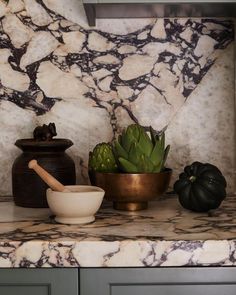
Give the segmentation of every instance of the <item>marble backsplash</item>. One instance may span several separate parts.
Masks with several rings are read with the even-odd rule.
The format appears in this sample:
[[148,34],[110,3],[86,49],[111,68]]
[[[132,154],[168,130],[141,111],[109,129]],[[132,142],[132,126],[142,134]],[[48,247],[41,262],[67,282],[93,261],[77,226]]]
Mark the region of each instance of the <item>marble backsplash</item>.
[[81,5],[78,0],[9,0],[8,4],[0,0],[0,164],[0,195],[11,194],[11,168],[14,158],[20,153],[14,145],[15,140],[19,138],[30,137],[35,126],[42,123],[55,122],[59,136],[73,139],[74,145],[69,151],[76,163],[79,184],[88,182],[87,171],[88,152],[99,142],[112,140],[124,127],[133,122],[137,122],[145,126],[151,125],[158,130],[166,128],[167,141],[172,145],[167,165],[174,169],[173,181],[183,167],[195,160],[212,163],[218,166],[227,178],[228,184],[228,192],[235,192],[235,98],[234,21],[225,19],[182,19],[98,20],[96,28],[88,28]]

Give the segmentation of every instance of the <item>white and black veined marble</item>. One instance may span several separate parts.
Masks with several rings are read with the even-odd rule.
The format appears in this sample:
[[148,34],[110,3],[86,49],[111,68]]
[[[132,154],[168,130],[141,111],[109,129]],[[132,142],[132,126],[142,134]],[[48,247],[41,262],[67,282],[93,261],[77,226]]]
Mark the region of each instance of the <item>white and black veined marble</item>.
[[183,209],[173,195],[154,202],[150,202],[148,210],[131,213],[112,210],[110,206],[105,204],[98,212],[94,223],[85,225],[64,225],[55,223],[54,219],[50,214],[49,209],[28,209],[14,206],[11,199],[1,199],[0,204],[0,267],[128,267],[179,266],[231,266],[236,265],[235,196],[228,196],[219,209],[204,213],[194,213]]
[[[152,78],[159,78],[159,64],[163,64],[175,78],[175,85],[186,99],[197,86],[215,61],[215,52],[224,49],[234,40],[233,23],[229,20],[205,19],[198,20],[188,19],[184,21],[176,19],[168,19],[160,20],[137,31],[126,35],[116,35],[92,29],[86,30],[70,23],[64,25],[65,19],[48,8],[42,0],[36,1],[44,9],[50,19],[49,24],[42,26],[36,25],[29,15],[19,12],[15,14],[18,20],[28,29],[32,30],[33,34],[40,32],[48,32],[57,42],[56,48],[64,45],[63,33],[79,31],[84,38],[78,53],[66,52],[63,57],[54,50],[42,58],[33,62],[29,60],[26,67],[21,65],[21,59],[27,52],[30,41],[17,48],[12,44],[11,37],[3,28],[4,16],[1,18],[0,49],[10,49],[8,63],[14,71],[25,74],[30,78],[27,90],[21,92],[6,86],[2,82],[0,99],[8,100],[23,108],[32,108],[37,115],[41,115],[50,110],[56,101],[60,101],[61,97],[55,96],[51,97],[45,94],[44,90],[37,82],[38,69],[42,63],[49,62],[67,74],[73,66],[78,66],[81,72],[81,77],[76,78],[83,83],[83,77],[90,77],[93,82],[83,94],[85,99],[90,99],[95,102],[96,107],[105,108],[102,99],[98,99],[96,91],[103,92],[117,91],[117,87],[128,86],[131,93],[125,98],[131,102],[136,100],[142,91],[149,85],[159,92],[168,105],[168,98],[165,93],[165,87],[153,83]],[[137,62],[140,67],[145,67],[145,60],[141,57],[151,57],[148,61],[150,70],[147,69],[147,73],[130,73],[124,65],[129,64],[129,58],[133,57],[132,63]],[[112,109],[106,108],[112,120],[116,120],[114,110],[120,106],[126,110],[133,121],[139,121],[125,105],[124,101],[121,97],[120,102],[108,101]],[[102,78],[96,78],[94,73],[103,70]],[[100,85],[108,76],[110,85]],[[95,58],[105,57],[99,64]],[[37,99],[38,93],[43,94],[38,103]],[[107,43],[107,50],[103,51],[104,46],[103,42]],[[204,38],[209,50],[204,48]],[[44,49],[35,47],[35,51]],[[99,50],[99,42],[103,44]],[[56,29],[52,25],[56,23]],[[182,84],[180,87],[180,79]]]
[[71,138],[76,145],[70,151],[76,163],[79,183],[88,183],[87,168],[88,153],[99,141],[111,141],[127,125],[134,122],[160,130],[167,126],[167,140],[171,145],[171,151],[167,166],[174,168],[174,180],[186,164],[196,160],[217,165],[228,179],[230,193],[234,191],[234,172],[233,161],[235,145],[232,128],[234,124],[234,83],[233,79],[234,65],[233,45],[234,37],[234,27],[233,20],[216,19],[165,19],[143,20],[143,24],[134,29],[121,32],[116,30],[125,21],[99,20],[102,25],[92,29],[80,24],[80,18],[70,17],[78,12],[70,10],[70,5],[74,8],[76,0],[60,0],[56,2],[48,0],[10,0],[8,5],[1,1],[0,8],[0,122],[1,126],[0,135],[4,140],[0,146],[0,155],[4,169],[0,170],[0,194],[11,194],[11,166],[17,152],[13,145],[16,139],[31,136],[35,125],[53,121],[57,124],[59,136]]

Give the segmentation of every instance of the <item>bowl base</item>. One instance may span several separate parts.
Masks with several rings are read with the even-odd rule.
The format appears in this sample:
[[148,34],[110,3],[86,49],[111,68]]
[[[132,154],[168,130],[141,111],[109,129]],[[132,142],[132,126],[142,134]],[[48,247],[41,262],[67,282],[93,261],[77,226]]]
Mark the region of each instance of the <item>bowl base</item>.
[[113,208],[117,210],[134,211],[142,210],[147,209],[148,205],[148,202],[113,202]]
[[95,219],[95,217],[93,216],[81,217],[77,218],[61,217],[56,216],[55,219],[56,222],[64,224],[85,224],[93,222]]

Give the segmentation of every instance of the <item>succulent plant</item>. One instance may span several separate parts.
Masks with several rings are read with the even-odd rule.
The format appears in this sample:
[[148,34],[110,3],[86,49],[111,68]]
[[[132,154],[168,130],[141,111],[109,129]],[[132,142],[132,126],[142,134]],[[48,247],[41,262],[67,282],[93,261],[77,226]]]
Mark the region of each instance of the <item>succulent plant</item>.
[[118,172],[118,167],[116,163],[116,160],[113,153],[112,146],[108,143],[104,143],[104,142],[96,145],[92,152],[89,153],[89,170],[95,171],[98,172]]
[[159,133],[155,131],[151,126],[149,129],[150,137],[143,127],[137,124],[133,124],[128,126],[118,138],[118,140],[114,142],[114,152],[119,167],[123,172],[132,173],[155,173],[159,172],[163,170],[170,146],[168,145],[165,149],[165,135],[164,131]]

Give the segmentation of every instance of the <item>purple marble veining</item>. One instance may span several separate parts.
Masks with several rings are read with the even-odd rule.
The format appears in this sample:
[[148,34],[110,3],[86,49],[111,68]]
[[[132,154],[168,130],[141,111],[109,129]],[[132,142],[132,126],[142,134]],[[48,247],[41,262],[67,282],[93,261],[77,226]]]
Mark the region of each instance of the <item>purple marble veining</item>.
[[236,265],[236,250],[235,211],[236,201],[234,196],[229,196],[219,209],[204,213],[192,213],[181,208],[175,196],[170,196],[150,203],[149,210],[132,213],[111,210],[110,205],[104,205],[97,215],[94,223],[83,226],[56,224],[48,209],[32,209],[30,215],[28,209],[15,207],[11,201],[5,199],[0,202],[0,267],[127,267],[138,266],[142,267],[161,266],[223,266]]

